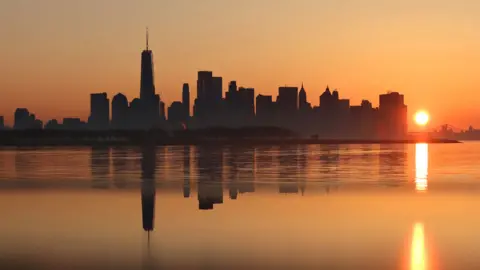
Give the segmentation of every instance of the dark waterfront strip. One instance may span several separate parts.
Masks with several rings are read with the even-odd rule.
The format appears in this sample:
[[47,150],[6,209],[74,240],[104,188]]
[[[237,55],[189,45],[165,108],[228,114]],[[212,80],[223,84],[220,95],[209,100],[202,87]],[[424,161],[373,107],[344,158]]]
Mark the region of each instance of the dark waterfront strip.
[[149,144],[154,145],[202,145],[206,144],[225,145],[241,144],[248,145],[274,145],[297,144],[402,144],[425,143],[460,143],[455,140],[445,139],[421,138],[397,140],[389,139],[366,139],[352,138],[336,139],[320,138],[316,136],[309,138],[300,138],[288,130],[277,128],[248,128],[244,129],[212,129],[206,130],[184,131],[172,133],[168,133],[162,130],[140,131],[74,131],[58,130],[54,131],[42,130],[17,131],[13,130],[0,132],[0,146],[96,146],[100,145],[111,146],[123,145],[130,146]]

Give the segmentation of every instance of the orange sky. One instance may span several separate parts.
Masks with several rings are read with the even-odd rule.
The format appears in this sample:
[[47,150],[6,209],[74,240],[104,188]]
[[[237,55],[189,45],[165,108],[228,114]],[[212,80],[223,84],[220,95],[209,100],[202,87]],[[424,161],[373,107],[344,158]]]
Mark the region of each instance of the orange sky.
[[88,117],[90,92],[107,92],[111,98],[116,92],[123,92],[131,99],[139,94],[140,54],[144,46],[144,28],[149,25],[151,34],[151,47],[154,52],[156,84],[157,90],[167,104],[180,99],[182,83],[190,82],[192,99],[196,95],[195,83],[197,70],[212,70],[216,75],[224,77],[224,90],[229,80],[237,80],[240,85],[256,88],[257,93],[276,95],[279,86],[305,84],[309,101],[318,106],[318,97],[327,84],[339,90],[341,97],[351,98],[353,105],[365,98],[378,105],[378,94],[391,89],[405,94],[411,117],[417,109],[427,109],[432,115],[432,127],[447,123],[462,128],[469,125],[480,126],[480,107],[474,103],[480,98],[477,89],[480,79],[476,72],[480,57],[480,35],[478,31],[480,3],[474,0],[446,1],[442,0],[402,1],[364,0],[246,0],[242,1],[208,0],[170,0],[160,1],[94,0],[76,1],[54,0],[18,0],[0,2],[0,75],[0,112],[10,124],[16,107],[27,107],[43,120],[73,116]]

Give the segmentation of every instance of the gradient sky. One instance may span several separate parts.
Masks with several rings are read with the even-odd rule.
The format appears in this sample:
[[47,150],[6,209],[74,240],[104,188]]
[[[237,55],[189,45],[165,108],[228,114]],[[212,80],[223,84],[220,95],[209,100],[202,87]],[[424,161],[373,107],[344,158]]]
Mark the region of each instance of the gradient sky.
[[295,0],[138,0],[2,0],[0,4],[0,90],[0,112],[10,124],[16,107],[27,107],[41,119],[79,116],[86,120],[89,112],[89,92],[107,92],[111,98],[117,92],[125,93],[130,99],[138,96],[140,83],[140,54],[145,45],[145,27],[149,26],[151,34],[150,46],[154,52],[156,88],[167,104],[180,99],[182,83],[190,82],[192,98],[196,95],[196,73],[200,70],[212,70],[216,75],[224,77],[224,90],[229,80],[237,80],[241,86],[255,87],[257,93],[276,94],[280,85],[299,85],[304,81],[310,103],[317,105],[319,96],[327,84],[339,90],[341,97],[350,98],[353,104],[360,103],[361,99],[369,99],[377,106],[379,94],[388,90],[398,91],[405,94],[410,116],[418,109],[427,109],[431,114],[433,127],[446,123],[462,128],[469,125],[480,126],[480,107],[477,103],[480,99],[480,78],[477,74],[480,63],[480,2],[476,0],[447,1],[443,0]]

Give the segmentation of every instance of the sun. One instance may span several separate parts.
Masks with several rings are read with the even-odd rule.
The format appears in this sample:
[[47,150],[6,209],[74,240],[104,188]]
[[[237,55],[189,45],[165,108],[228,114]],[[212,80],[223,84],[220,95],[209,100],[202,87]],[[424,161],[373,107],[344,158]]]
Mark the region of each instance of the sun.
[[423,126],[427,125],[430,119],[429,114],[425,111],[418,111],[415,115],[414,119],[416,124],[420,126]]

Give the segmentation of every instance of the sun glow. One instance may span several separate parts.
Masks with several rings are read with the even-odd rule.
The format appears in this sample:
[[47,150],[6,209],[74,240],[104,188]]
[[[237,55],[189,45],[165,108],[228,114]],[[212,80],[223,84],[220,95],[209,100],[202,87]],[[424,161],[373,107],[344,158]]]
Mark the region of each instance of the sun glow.
[[416,124],[420,126],[423,126],[427,125],[430,119],[429,114],[425,111],[418,111],[415,115],[414,119]]

